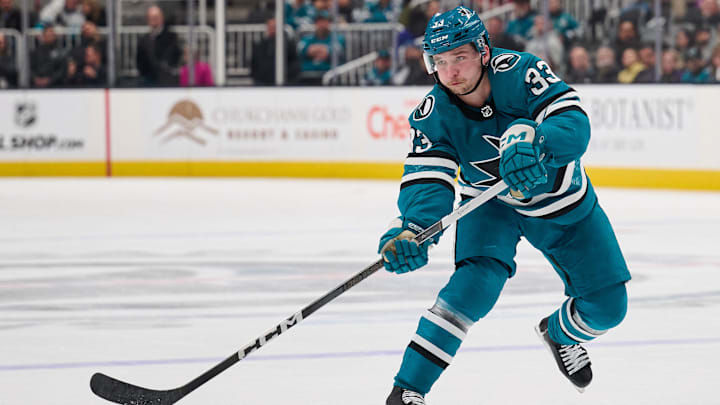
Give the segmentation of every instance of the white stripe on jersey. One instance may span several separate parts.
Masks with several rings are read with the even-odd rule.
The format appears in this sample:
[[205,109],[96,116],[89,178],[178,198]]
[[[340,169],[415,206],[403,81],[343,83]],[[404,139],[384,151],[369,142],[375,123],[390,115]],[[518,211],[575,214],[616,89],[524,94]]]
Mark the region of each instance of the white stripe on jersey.
[[452,362],[453,356],[447,353],[432,343],[417,334],[415,334],[411,340],[430,352],[431,353],[442,360],[446,363],[450,364]]
[[452,160],[443,158],[435,157],[408,157],[405,162],[405,165],[420,166],[435,166],[448,168],[454,171],[458,171],[458,164]]
[[534,217],[540,217],[560,210],[580,200],[584,196],[588,186],[588,182],[584,170],[581,165],[581,188],[577,191],[571,194],[542,208],[535,210],[526,210],[516,209],[516,211],[524,215]]
[[572,106],[576,106],[584,110],[580,101],[578,100],[565,100],[557,102],[550,104],[536,119],[536,123],[541,124],[545,118],[555,111],[559,109]]
[[461,329],[455,325],[451,323],[445,319],[435,314],[428,310],[423,315],[424,318],[441,328],[450,333],[462,341],[466,336],[466,332]]
[[[569,104],[563,106],[574,105],[578,105],[582,110],[582,106],[579,93],[575,91],[572,91],[561,95],[537,114],[534,119],[539,125],[550,113],[558,108],[553,108],[552,111],[549,110],[552,106],[561,103],[568,101],[573,101],[577,104]],[[577,98],[577,100],[571,100],[571,98]]]
[[454,187],[454,178],[446,173],[435,171],[421,171],[404,175],[401,179],[401,183],[402,183],[414,180],[427,179],[439,179],[447,182]]
[[566,170],[560,188],[555,193],[544,193],[533,197],[527,202],[523,202],[507,196],[498,196],[499,199],[508,204],[521,207],[530,206],[535,204],[550,197],[555,197],[564,194],[569,189],[572,184],[572,179],[574,175],[575,165],[575,161],[573,161],[566,166]]

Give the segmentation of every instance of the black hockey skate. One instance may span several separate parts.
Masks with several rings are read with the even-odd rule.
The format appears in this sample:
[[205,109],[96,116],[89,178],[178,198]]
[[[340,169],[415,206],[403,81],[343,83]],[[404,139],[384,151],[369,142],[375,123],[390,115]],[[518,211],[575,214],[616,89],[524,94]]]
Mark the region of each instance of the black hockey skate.
[[575,387],[580,393],[584,392],[584,388],[590,384],[592,377],[591,363],[587,351],[580,344],[570,345],[564,345],[556,343],[549,337],[548,330],[548,321],[549,317],[545,317],[535,328],[536,332],[545,345],[553,355],[556,362],[560,370],[563,374]]
[[386,405],[426,405],[426,404],[422,395],[416,392],[404,389],[395,385],[386,401]]

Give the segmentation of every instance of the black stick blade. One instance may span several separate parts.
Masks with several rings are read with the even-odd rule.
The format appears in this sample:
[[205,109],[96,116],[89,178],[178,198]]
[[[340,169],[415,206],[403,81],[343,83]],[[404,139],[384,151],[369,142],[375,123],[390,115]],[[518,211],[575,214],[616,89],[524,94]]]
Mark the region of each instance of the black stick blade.
[[148,389],[130,384],[113,378],[101,373],[96,373],[91,377],[90,385],[92,392],[98,396],[111,402],[126,405],[169,405],[173,404],[183,397],[181,389],[166,390],[166,391]]

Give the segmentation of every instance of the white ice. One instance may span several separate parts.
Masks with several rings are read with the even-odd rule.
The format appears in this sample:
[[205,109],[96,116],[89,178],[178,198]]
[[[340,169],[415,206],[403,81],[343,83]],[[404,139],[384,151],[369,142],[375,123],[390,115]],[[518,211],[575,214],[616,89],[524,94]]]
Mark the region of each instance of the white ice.
[[[397,182],[257,179],[114,179],[0,179],[0,405],[79,405],[107,403],[90,392],[88,379],[97,371],[149,388],[166,389],[181,386],[376,260],[376,243],[396,211]],[[596,378],[583,395],[564,379],[532,330],[535,323],[563,302],[562,285],[548,263],[524,241],[518,251],[518,275],[511,279],[493,312],[474,326],[455,359],[427,397],[428,405],[488,404],[687,405],[720,404],[716,384],[720,377],[720,252],[718,248],[720,193],[598,189],[600,200],[612,221],[634,277],[629,286],[629,313],[620,326],[588,346]],[[451,273],[452,235],[450,231],[432,254],[428,267],[399,277],[381,270],[270,343],[181,400],[180,405],[302,404],[325,405],[382,405],[388,395],[404,350],[424,309],[429,307]]]

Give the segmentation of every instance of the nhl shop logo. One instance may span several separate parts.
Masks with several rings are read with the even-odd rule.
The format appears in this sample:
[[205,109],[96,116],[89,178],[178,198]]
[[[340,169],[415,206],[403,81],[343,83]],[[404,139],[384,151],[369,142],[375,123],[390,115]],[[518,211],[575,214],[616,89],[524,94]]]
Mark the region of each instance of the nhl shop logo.
[[200,145],[205,145],[207,142],[207,134],[213,135],[217,135],[219,131],[206,125],[205,126],[203,113],[197,104],[189,100],[181,100],[174,105],[169,112],[167,121],[163,126],[154,131],[154,135],[163,137],[161,143],[166,143],[177,138],[185,138]]
[[15,104],[15,110],[14,121],[16,125],[23,128],[27,128],[31,126],[36,123],[37,117],[37,109],[35,103],[31,102],[20,102]]

